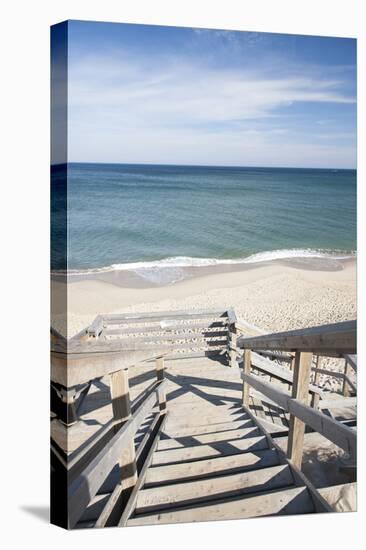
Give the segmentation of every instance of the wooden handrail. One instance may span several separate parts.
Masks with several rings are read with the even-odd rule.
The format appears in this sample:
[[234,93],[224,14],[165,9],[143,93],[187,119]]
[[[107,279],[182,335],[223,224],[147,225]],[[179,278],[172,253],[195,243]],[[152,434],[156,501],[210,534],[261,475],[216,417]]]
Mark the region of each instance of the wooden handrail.
[[352,457],[356,457],[356,445],[357,437],[355,431],[339,422],[308,406],[294,399],[287,393],[277,389],[267,382],[265,382],[258,377],[254,375],[243,372],[242,379],[258,391],[273,401],[286,411],[295,416],[311,427],[314,431],[318,432],[326,438],[347,452]]
[[124,449],[130,445],[143,420],[148,415],[155,405],[156,401],[160,402],[165,399],[165,392],[166,380],[161,380],[159,384],[155,390],[125,423],[120,427],[116,433],[98,454],[94,458],[79,476],[73,481],[68,490],[68,504],[69,526],[73,528],[82,515],[89,502],[94,498],[102,484],[122,455]]
[[237,346],[242,349],[263,350],[298,351],[310,351],[315,354],[323,354],[335,352],[340,355],[345,354],[356,354],[356,321],[348,321],[344,322],[291,331],[282,332],[253,337],[238,337]]
[[[293,385],[294,373],[288,369],[280,366],[267,359],[263,358],[259,353],[252,352],[251,357],[251,364],[253,368],[287,384]],[[323,395],[323,391],[316,386],[309,384],[309,394],[316,394],[320,397],[324,396]]]
[[76,354],[59,353],[55,352],[51,353],[51,381],[60,384],[66,388],[72,387],[104,376],[126,368],[132,367],[141,362],[156,358],[164,355],[164,351],[158,349],[153,352],[149,349],[132,351],[128,349],[111,352],[101,352],[89,353],[87,352]]

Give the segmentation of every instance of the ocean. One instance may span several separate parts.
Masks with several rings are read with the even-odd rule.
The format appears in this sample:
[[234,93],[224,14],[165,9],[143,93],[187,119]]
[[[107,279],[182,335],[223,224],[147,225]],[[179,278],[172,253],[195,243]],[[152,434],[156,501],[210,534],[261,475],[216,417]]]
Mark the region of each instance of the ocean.
[[[232,167],[101,164],[72,163],[67,165],[67,234],[68,244],[67,268],[70,273],[85,273],[124,270],[134,271],[147,279],[156,280],[168,273],[168,282],[181,279],[184,267],[228,264],[253,263],[277,259],[310,257],[341,258],[354,255],[356,248],[356,170]],[[64,269],[65,259],[59,251],[64,217],[57,214],[57,207],[65,197],[65,189],[56,173],[52,173],[52,236],[53,240],[52,271]]]

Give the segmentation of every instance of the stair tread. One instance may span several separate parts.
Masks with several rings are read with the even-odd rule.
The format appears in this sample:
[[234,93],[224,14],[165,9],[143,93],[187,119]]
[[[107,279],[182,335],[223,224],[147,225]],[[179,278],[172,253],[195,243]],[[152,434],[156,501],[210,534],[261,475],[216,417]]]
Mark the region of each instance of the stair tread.
[[173,438],[178,437],[189,435],[200,435],[208,433],[219,433],[217,432],[232,430],[254,426],[257,425],[249,418],[241,420],[235,421],[219,422],[214,424],[200,425],[183,428],[176,431],[174,429],[165,427],[162,433],[162,441],[165,436]]
[[199,460],[192,462],[187,462],[157,466],[148,469],[145,480],[145,487],[170,483],[183,480],[187,481],[197,479],[204,479],[204,478],[226,474],[243,472],[279,464],[279,457],[278,452],[274,449],[267,449],[254,452],[247,452],[234,455],[214,457],[207,459]]
[[182,482],[170,485],[144,489],[139,492],[135,510],[136,514],[158,509],[165,509],[174,506],[185,506],[204,501],[222,499],[242,494],[255,493],[286,487],[293,485],[293,479],[290,468],[287,464],[283,464],[262,469],[223,476],[213,479],[209,479],[186,482]]
[[200,504],[194,505],[188,508],[184,507],[178,507],[173,509],[138,515],[131,517],[127,523],[128,526],[209,521],[235,519],[265,516],[278,515],[302,514],[314,512],[314,505],[307,488],[303,486],[301,487],[293,487],[254,495],[242,496],[228,499],[221,501],[216,501],[205,504]]
[[166,423],[166,427],[170,429],[180,429],[192,427],[205,426],[219,423],[249,420],[252,418],[244,411],[238,412],[218,411],[214,411],[207,415],[205,412],[195,414],[191,411],[192,417],[188,414],[173,414],[169,411]]
[[191,446],[195,446],[203,444],[209,444],[221,441],[240,439],[257,436],[262,433],[260,429],[253,425],[252,427],[236,430],[231,430],[206,434],[188,435],[172,438],[160,440],[157,449],[162,450]]
[[153,456],[152,465],[173,463],[213,457],[216,456],[223,456],[241,453],[245,451],[254,450],[258,450],[268,448],[267,438],[262,435],[253,438],[249,437],[244,439],[219,441],[210,445],[206,444],[166,450],[156,451]]

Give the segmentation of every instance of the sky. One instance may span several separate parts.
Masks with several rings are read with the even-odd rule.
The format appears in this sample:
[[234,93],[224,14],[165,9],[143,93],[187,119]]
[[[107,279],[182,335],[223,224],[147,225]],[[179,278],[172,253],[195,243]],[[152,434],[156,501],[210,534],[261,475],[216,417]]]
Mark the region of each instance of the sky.
[[71,21],[68,25],[68,161],[73,162],[100,162],[246,166],[267,166],[356,168],[356,40],[347,38],[331,38],[236,31]]

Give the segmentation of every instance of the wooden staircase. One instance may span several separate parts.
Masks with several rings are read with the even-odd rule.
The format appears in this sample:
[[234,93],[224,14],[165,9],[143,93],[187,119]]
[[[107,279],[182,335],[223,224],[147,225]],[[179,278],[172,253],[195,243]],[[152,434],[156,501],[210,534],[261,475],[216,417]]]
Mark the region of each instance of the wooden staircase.
[[274,515],[301,514],[330,511],[328,505],[300,472],[290,464],[285,455],[259,424],[250,411],[239,404],[200,407],[199,415],[192,414],[193,404],[177,405],[173,414],[168,413],[154,442],[153,449],[119,523],[128,526],[234,519]]
[[[54,403],[52,419],[53,523],[70,528],[77,528],[163,524],[334,511],[301,471],[305,426],[345,451],[352,468],[356,463],[356,430],[322,412],[327,401],[320,389],[310,383],[313,356],[347,356],[347,362],[356,349],[356,326],[353,322],[253,337],[240,336],[235,318],[231,312],[204,312],[189,314],[175,313],[163,318],[155,314],[99,316],[89,328],[66,343],[57,337],[52,349],[52,384]],[[260,355],[264,352],[292,353],[292,371]],[[287,439],[286,453],[277,443],[279,437]],[[218,337],[223,331],[229,343],[228,350]],[[346,374],[342,377],[351,389],[353,382]],[[207,349],[191,352],[194,346]],[[141,332],[149,336],[133,337]]]

